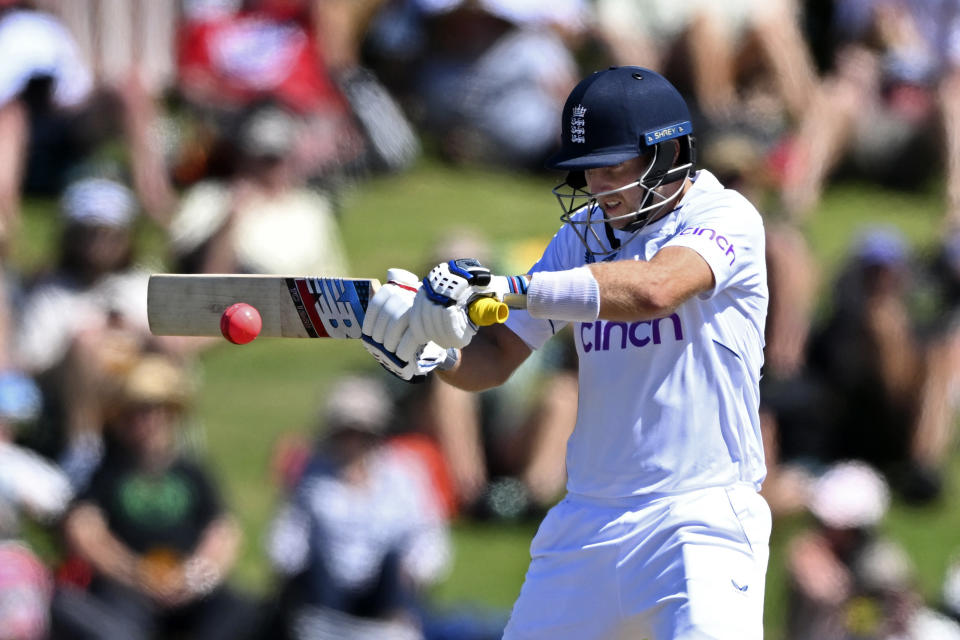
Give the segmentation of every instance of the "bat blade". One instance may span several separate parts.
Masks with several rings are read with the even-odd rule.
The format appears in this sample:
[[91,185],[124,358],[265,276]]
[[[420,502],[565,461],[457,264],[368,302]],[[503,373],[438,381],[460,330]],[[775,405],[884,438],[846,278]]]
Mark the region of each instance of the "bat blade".
[[328,338],[359,338],[367,304],[381,284],[377,279],[312,277],[271,275],[219,275],[155,274],[150,277],[148,287],[148,318],[151,332],[157,335],[200,336],[220,336],[220,318],[226,308],[237,302],[245,302],[255,307],[262,317],[263,326],[259,335],[265,337]]

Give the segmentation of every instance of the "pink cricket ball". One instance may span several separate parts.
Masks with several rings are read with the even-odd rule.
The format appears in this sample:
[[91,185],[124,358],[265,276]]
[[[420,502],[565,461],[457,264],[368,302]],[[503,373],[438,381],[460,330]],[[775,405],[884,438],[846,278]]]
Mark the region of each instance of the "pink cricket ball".
[[249,343],[258,336],[262,328],[262,319],[257,309],[247,303],[239,302],[228,307],[221,316],[220,327],[222,335],[230,342],[240,345]]

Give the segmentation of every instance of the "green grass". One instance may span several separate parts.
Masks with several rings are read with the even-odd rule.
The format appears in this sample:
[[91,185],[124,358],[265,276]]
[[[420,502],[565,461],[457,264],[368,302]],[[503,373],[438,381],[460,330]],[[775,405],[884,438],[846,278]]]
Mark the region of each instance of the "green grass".
[[[228,500],[242,521],[246,537],[235,580],[256,592],[269,588],[269,576],[262,548],[265,528],[276,504],[277,494],[268,470],[271,448],[280,433],[308,430],[325,388],[339,375],[355,369],[376,369],[359,344],[339,341],[298,341],[260,340],[242,348],[223,343],[204,354],[201,364],[203,387],[196,409],[198,423],[205,434],[207,455],[222,479]],[[491,241],[497,261],[518,269],[528,264],[531,246],[540,248],[558,227],[559,206],[549,192],[554,177],[455,169],[427,161],[405,175],[372,180],[358,186],[343,198],[342,227],[354,274],[382,278],[386,267],[398,266],[417,271],[426,265],[436,240],[449,232],[476,231]],[[915,243],[925,243],[933,236],[942,216],[942,198],[936,185],[922,193],[889,192],[874,185],[845,184],[832,188],[806,228],[814,251],[827,272],[836,267],[853,235],[867,223],[895,224]],[[454,524],[455,562],[449,577],[436,588],[435,597],[442,603],[472,601],[508,608],[518,593],[528,559],[527,549],[537,523],[503,525],[462,521]],[[887,530],[907,545],[919,569],[921,585],[928,596],[936,597],[946,560],[953,551],[960,522],[960,487],[954,472],[946,501],[936,509],[920,510],[894,505]],[[49,203],[31,201],[27,203],[22,242],[14,250],[15,261],[29,271],[45,263],[55,243],[56,220]],[[772,542],[766,610],[767,637],[775,639],[782,635],[785,594],[783,583],[783,551],[785,542],[806,521],[800,517],[776,522]],[[159,264],[161,243],[158,231],[145,224],[140,239],[153,264]]]

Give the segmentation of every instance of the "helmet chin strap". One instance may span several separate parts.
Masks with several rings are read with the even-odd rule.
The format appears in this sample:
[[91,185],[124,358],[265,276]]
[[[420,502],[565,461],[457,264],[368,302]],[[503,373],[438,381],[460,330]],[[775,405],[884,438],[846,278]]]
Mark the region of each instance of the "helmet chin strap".
[[605,230],[605,234],[608,241],[610,245],[611,250],[615,251],[619,249],[621,245],[620,239],[615,235],[613,227],[606,221],[604,226]]

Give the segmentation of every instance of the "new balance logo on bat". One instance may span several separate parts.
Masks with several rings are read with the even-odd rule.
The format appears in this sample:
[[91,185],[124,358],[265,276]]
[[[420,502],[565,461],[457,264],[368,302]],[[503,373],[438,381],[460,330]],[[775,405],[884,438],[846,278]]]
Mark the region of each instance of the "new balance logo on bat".
[[[585,354],[594,351],[608,351],[612,349],[625,349],[629,346],[638,348],[661,344],[664,339],[672,339],[678,342],[683,340],[683,331],[679,315],[675,313],[667,317],[630,323],[599,320],[595,322],[580,323],[580,338]],[[665,329],[661,327],[667,322]]]
[[286,283],[292,299],[303,324],[310,337],[359,338],[361,334],[361,328],[367,305],[371,296],[370,283],[366,281],[354,281],[335,278],[287,278]]

